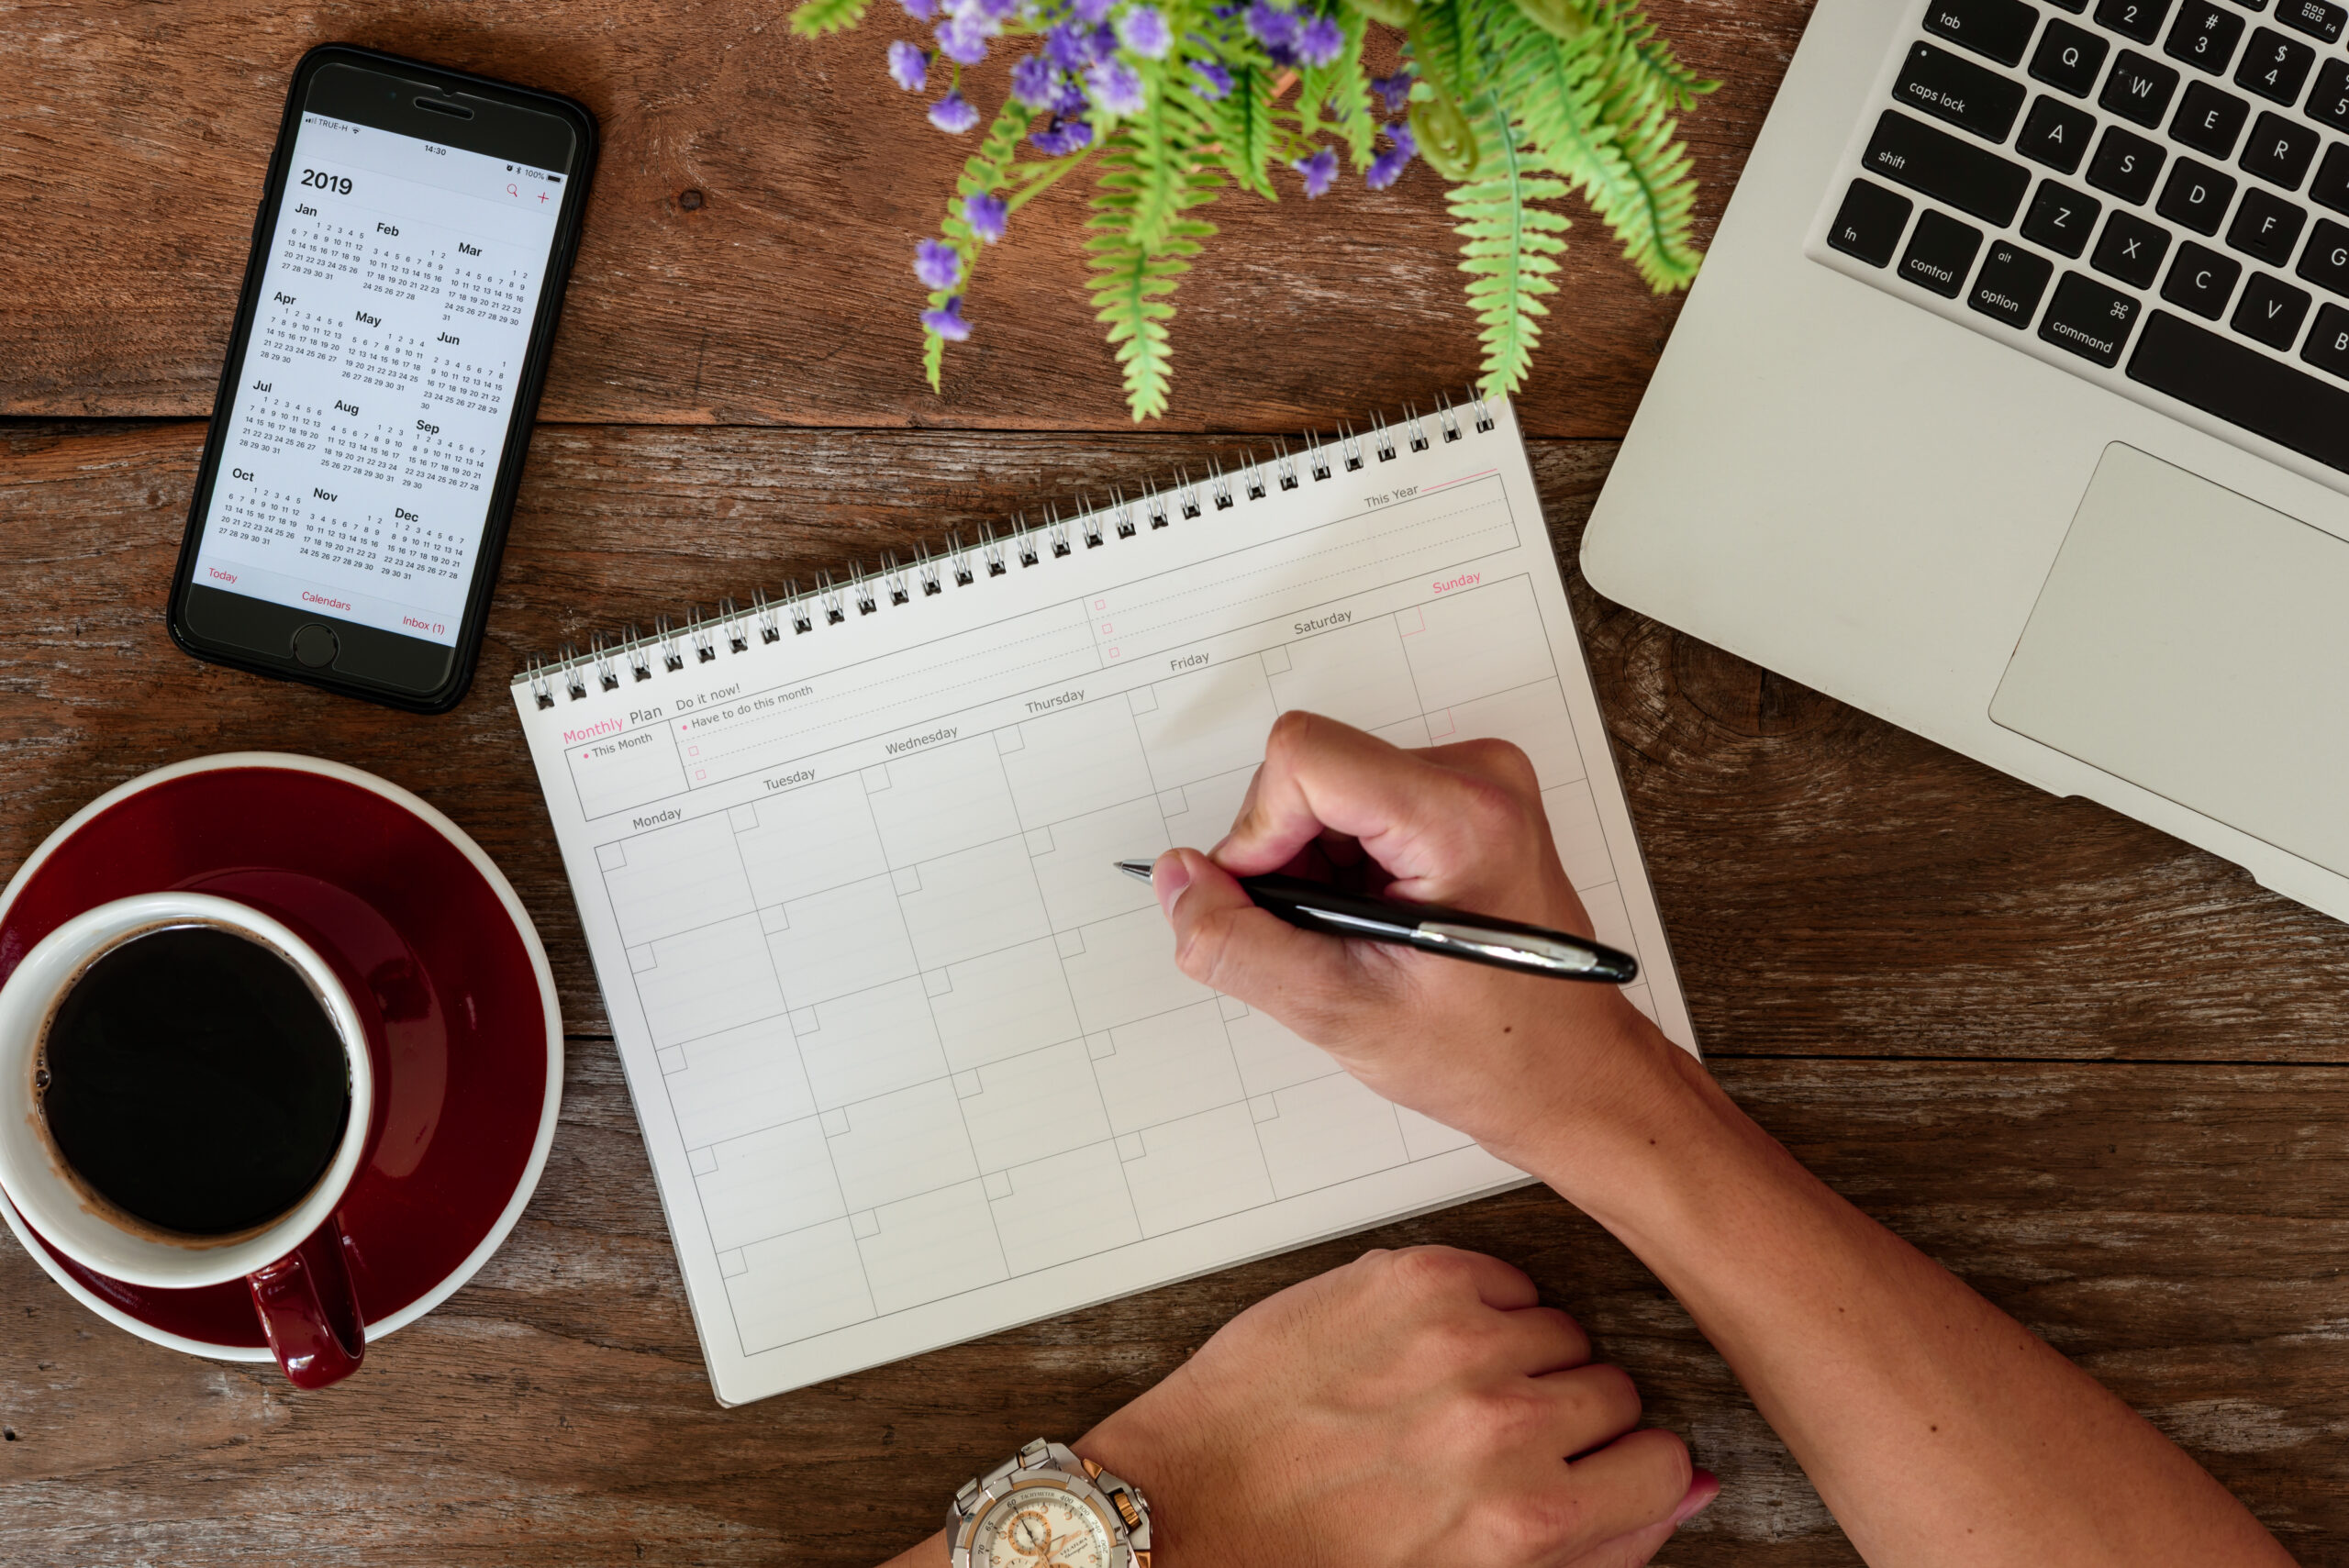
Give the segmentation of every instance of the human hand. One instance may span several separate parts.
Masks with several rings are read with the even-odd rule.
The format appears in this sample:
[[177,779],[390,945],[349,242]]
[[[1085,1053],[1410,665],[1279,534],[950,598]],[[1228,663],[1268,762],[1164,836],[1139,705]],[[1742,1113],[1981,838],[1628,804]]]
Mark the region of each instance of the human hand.
[[1078,1453],[1140,1486],[1152,1503],[1153,1562],[1168,1568],[1637,1568],[1720,1490],[1715,1477],[1691,1469],[1684,1444],[1669,1431],[1638,1429],[1640,1396],[1620,1369],[1590,1362],[1588,1339],[1565,1313],[1539,1306],[1533,1283],[1514,1267],[1478,1253],[1432,1247],[1375,1252],[1264,1300],[1232,1319],[1178,1370],[1073,1445]]
[[1355,891],[1460,908],[1591,936],[1593,928],[1557,857],[1531,763],[1514,745],[1491,740],[1407,751],[1328,718],[1293,711],[1279,718],[1231,832],[1208,854],[1179,848],[1160,858],[1152,881],[1175,933],[1178,962],[1188,976],[1258,1007],[1325,1051],[1376,1093],[1467,1133],[1519,1165],[1535,1165],[1535,1134],[1553,1140],[1577,1121],[1677,1087],[1676,1050],[1612,986],[1568,983],[1441,958],[1415,950],[1304,931],[1253,906],[1234,878],[1279,871],[1335,881]]

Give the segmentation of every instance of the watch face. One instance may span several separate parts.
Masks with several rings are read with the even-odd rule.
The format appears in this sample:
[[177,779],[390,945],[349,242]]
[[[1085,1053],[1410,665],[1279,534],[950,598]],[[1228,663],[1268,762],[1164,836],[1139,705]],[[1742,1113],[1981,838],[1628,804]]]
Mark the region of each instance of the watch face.
[[1081,1497],[1059,1487],[1031,1486],[1014,1491],[996,1505],[980,1522],[973,1555],[993,1568],[1110,1568],[1113,1540],[1098,1515]]

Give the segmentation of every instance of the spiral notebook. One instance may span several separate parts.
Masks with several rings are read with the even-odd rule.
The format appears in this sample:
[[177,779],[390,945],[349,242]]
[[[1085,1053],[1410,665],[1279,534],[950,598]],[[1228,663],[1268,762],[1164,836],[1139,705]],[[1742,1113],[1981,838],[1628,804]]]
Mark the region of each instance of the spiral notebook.
[[1531,753],[1563,858],[1604,940],[1641,961],[1631,997],[1685,1048],[1695,1043],[1510,408],[1496,400],[1405,421],[1014,533],[527,672],[514,688],[646,1139],[718,1398],[733,1405],[1510,1185],[1526,1179],[1458,1133],[1378,1098],[1269,1018],[1183,976],[1152,894],[1110,862],[1216,841],[1229,826],[1277,712],[1301,706],[1412,747],[1498,735]]

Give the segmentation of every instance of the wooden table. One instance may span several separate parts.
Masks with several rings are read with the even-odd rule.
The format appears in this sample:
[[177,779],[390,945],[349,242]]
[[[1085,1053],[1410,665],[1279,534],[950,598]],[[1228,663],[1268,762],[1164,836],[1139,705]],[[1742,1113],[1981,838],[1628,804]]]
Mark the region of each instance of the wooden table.
[[[1422,166],[1389,194],[1220,204],[1221,239],[1181,296],[1174,407],[1163,426],[1134,431],[1082,300],[1077,192],[1025,212],[968,303],[981,331],[952,359],[942,399],[918,384],[910,249],[942,205],[954,152],[881,77],[881,26],[818,46],[786,36],[787,0],[517,0],[505,6],[34,2],[0,17],[0,867],[100,790],[167,761],[230,749],[305,751],[368,768],[428,797],[476,836],[517,884],[552,955],[572,1061],[553,1159],[520,1229],[472,1284],[327,1394],[156,1349],[103,1324],[0,1240],[0,1560],[8,1563],[867,1564],[930,1529],[947,1487],[1032,1434],[1074,1434],[1163,1373],[1238,1307],[1376,1243],[1442,1240],[1508,1257],[1581,1318],[1726,1487],[1664,1561],[1778,1567],[1856,1561],[1800,1473],[1675,1303],[1625,1251],[1553,1197],[1519,1193],[729,1412],[714,1406],[565,883],[504,688],[519,662],[591,633],[1138,478],[1464,386],[1475,367],[1436,180]],[[1598,599],[1575,580],[1575,603],[1701,1039],[1730,1090],[1821,1174],[2096,1373],[2193,1451],[2309,1563],[2349,1564],[2349,931],[2263,891],[2235,869],[2090,805],[2049,797]],[[342,38],[574,93],[603,117],[607,146],[475,689],[453,716],[415,718],[192,662],[167,643],[161,614],[287,70],[304,48]],[[1522,417],[1564,561],[1671,322],[1584,222]],[[1804,0],[1657,0],[1655,16],[1724,89],[1688,118],[1709,232],[1801,28]]]

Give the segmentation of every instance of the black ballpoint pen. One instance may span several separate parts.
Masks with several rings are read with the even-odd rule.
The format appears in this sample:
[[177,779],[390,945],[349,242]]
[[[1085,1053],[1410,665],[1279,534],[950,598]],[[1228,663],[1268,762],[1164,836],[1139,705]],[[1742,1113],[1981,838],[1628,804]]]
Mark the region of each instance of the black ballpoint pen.
[[[1639,966],[1632,955],[1564,932],[1443,907],[1352,895],[1322,884],[1280,874],[1240,877],[1240,885],[1258,906],[1294,926],[1330,934],[1410,946],[1428,952],[1519,972],[1564,979],[1624,984],[1636,979]],[[1150,881],[1153,862],[1119,860],[1112,863],[1130,875]]]

